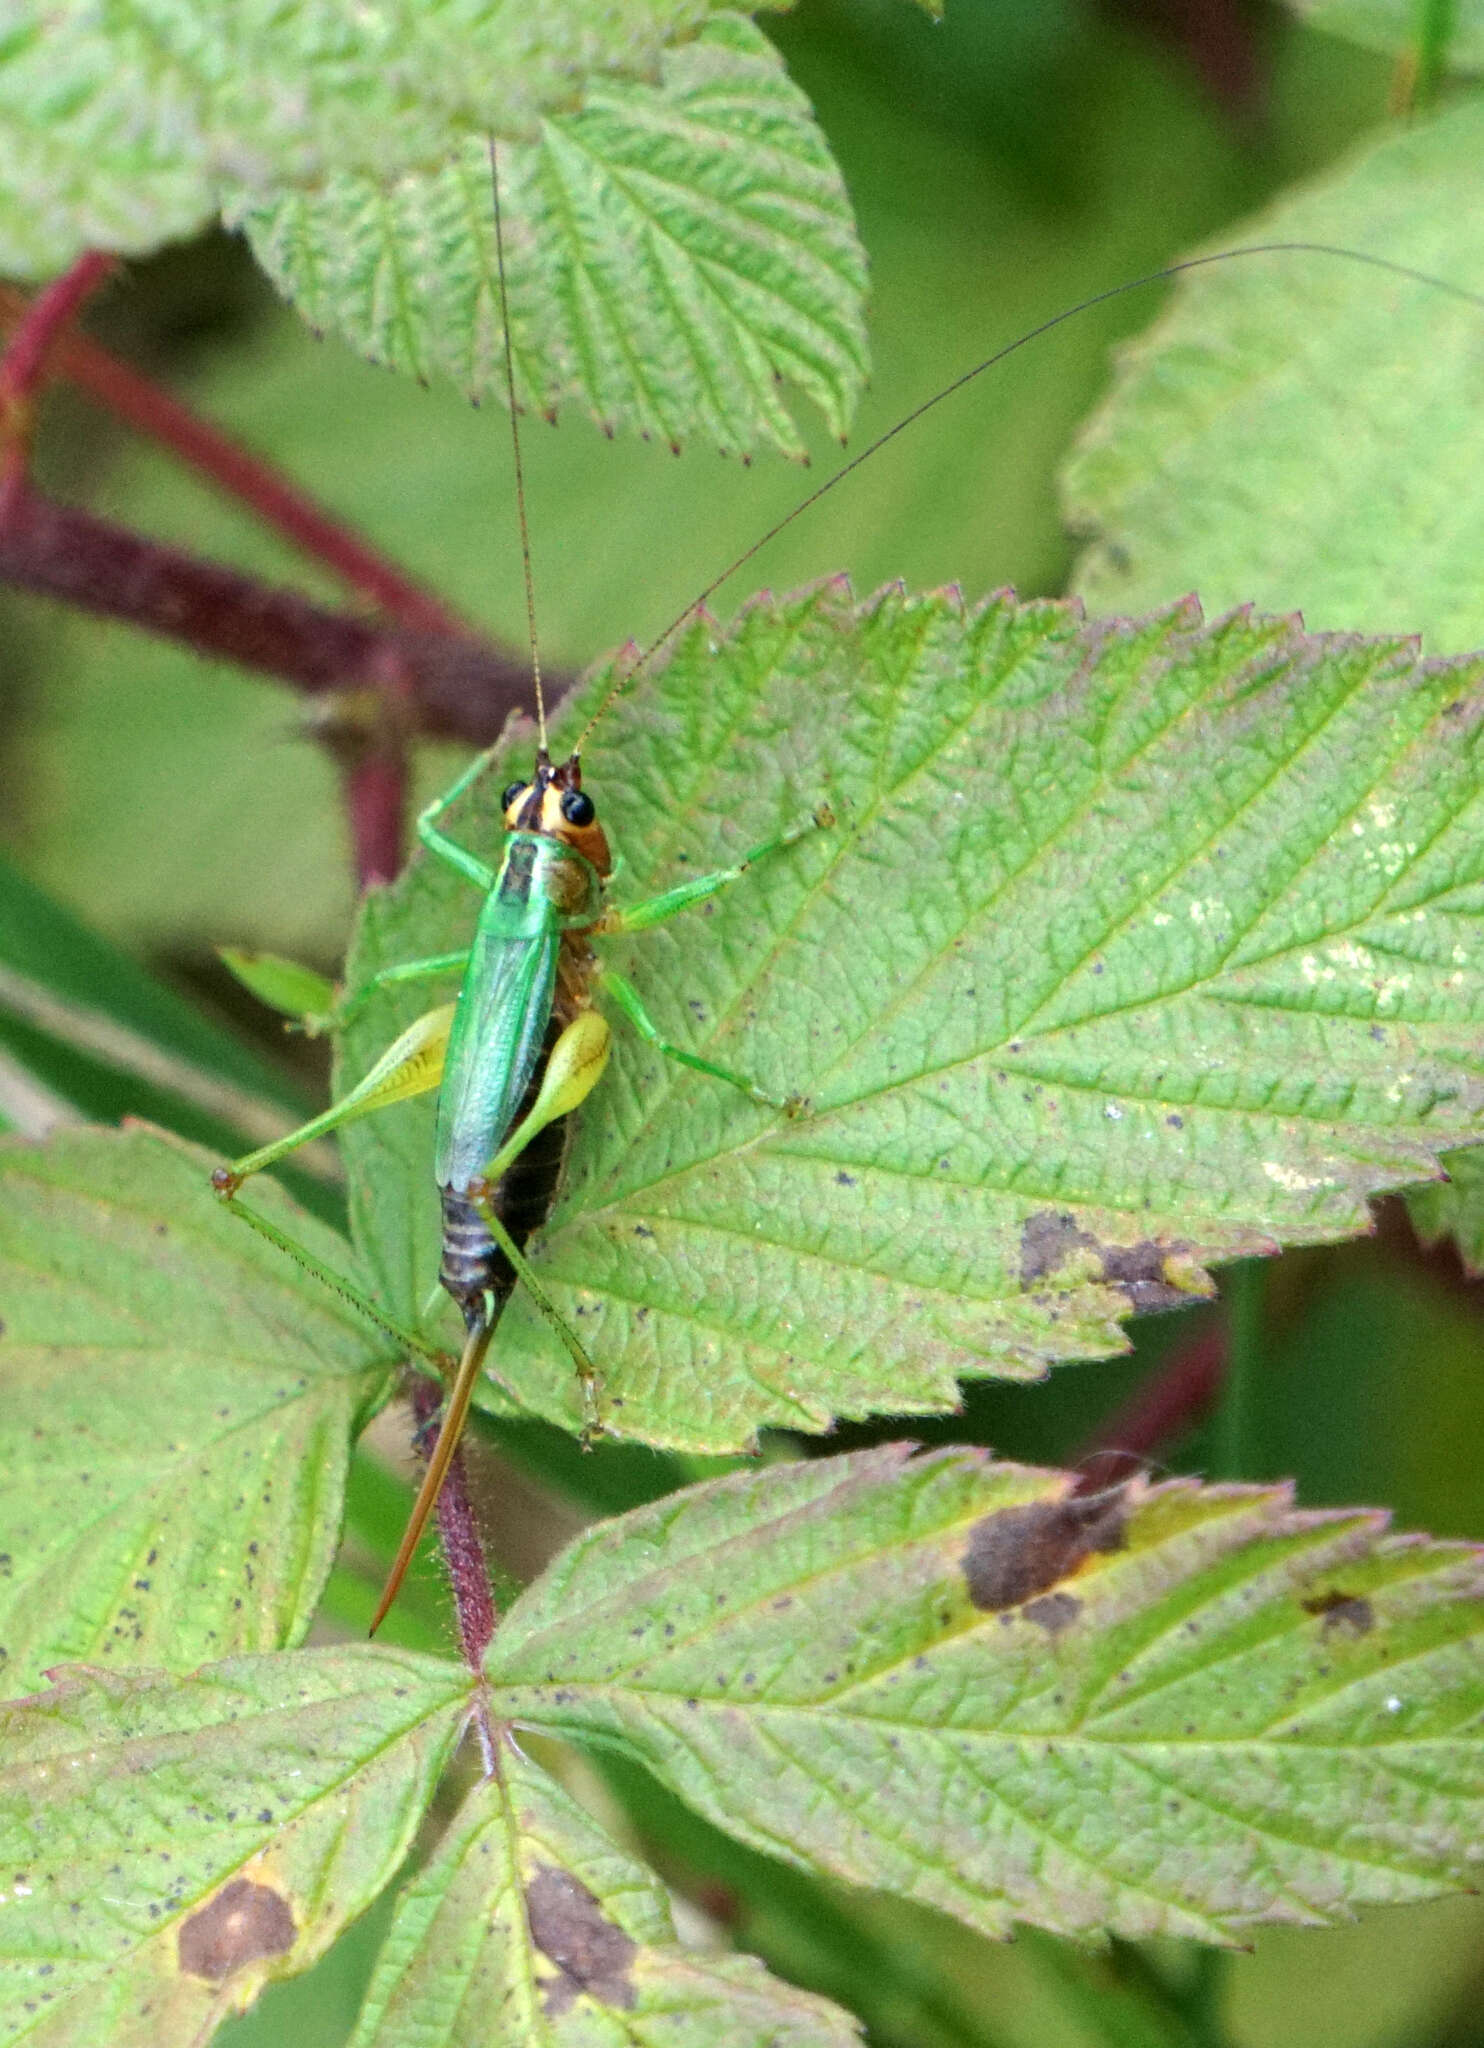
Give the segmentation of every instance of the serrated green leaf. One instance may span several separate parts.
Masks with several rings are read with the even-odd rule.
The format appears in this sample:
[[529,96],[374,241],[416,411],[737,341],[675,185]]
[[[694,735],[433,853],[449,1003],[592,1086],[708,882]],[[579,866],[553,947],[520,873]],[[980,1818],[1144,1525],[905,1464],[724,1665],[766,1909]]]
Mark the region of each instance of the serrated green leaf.
[[[1288,4],[1316,29],[1388,55],[1401,55],[1415,50],[1424,31],[1428,0],[1286,0]],[[1484,4],[1479,0],[1431,0],[1431,11],[1446,24],[1443,46],[1447,68],[1460,71],[1484,69]]]
[[[0,742],[5,834],[37,878],[127,945],[175,955],[225,941],[268,947],[326,965],[343,957],[353,906],[334,767],[321,748],[288,743],[297,710],[279,690],[220,665],[204,685],[198,657],[118,625],[6,598],[0,630],[20,664]],[[823,120],[869,218],[874,289],[887,315],[858,427],[868,439],[966,362],[1099,283],[1151,267],[1181,222],[1188,237],[1208,218],[1226,146],[1203,117],[1160,139],[1182,165],[1154,223],[1146,213],[1067,215],[1050,238],[1036,191],[973,135],[914,125],[905,100],[888,112],[854,92],[852,67],[827,66],[809,80]],[[195,353],[182,396],[326,496],[332,509],[499,638],[524,640],[525,621],[505,415],[376,371],[334,340],[317,345],[296,315],[267,313],[248,332]],[[972,406],[943,405],[769,546],[770,580],[783,589],[849,562],[864,589],[899,574],[922,586],[1054,588],[1065,575],[1065,551],[1045,469],[1100,377],[1104,342],[1131,302],[1123,300],[1063,328],[1050,356],[1031,348],[976,385]],[[650,639],[721,569],[798,501],[800,484],[790,464],[718,465],[703,447],[676,463],[657,443],[600,440],[573,418],[569,430],[526,432],[524,452],[544,659],[576,669],[629,638]],[[101,511],[275,581],[303,581],[303,564],[161,454],[132,444],[111,467]],[[1071,15],[1057,27],[1042,9],[1025,30],[1099,81],[1078,128],[1115,190],[1135,189],[1147,156],[1144,128],[1128,121],[1128,73],[1118,64],[1089,61]],[[964,13],[969,71],[1001,31]],[[447,757],[413,801],[429,800],[457,766]],[[1015,98],[1025,49],[994,89]],[[993,490],[983,489],[984,451],[993,451]],[[918,26],[890,0],[892,19]]]
[[479,0],[396,0],[370,10],[350,0],[262,0],[204,9],[193,0],[130,0],[101,11],[93,0],[14,0],[0,43],[0,272],[45,276],[91,246],[137,254],[198,228],[215,212],[223,182],[236,191],[313,183],[342,171],[388,178],[442,160],[460,131],[528,134],[542,111],[573,105],[589,75],[652,75],[666,42],[696,32],[714,0],[625,0],[619,5],[567,0],[510,7]]
[[[691,43],[667,53],[659,86],[623,82],[589,91],[581,110],[543,122],[540,142],[503,150],[500,169],[512,342],[521,401],[547,413],[577,395],[609,431],[618,425],[676,444],[694,436],[734,453],[768,441],[797,456],[804,447],[775,386],[785,375],[820,406],[834,434],[843,435],[867,371],[862,310],[866,268],[842,181],[803,95],[789,81],[777,52],[747,20],[723,15]],[[506,396],[488,144],[476,135],[443,168],[393,184],[341,175],[314,191],[284,195],[245,212],[243,225],[263,266],[314,327],[338,329],[362,354],[422,378],[441,372],[473,399]]]
[[468,1674],[450,1662],[365,1646],[223,1661],[185,1679],[153,1674],[66,1673],[56,1688],[0,1711],[0,1849],[5,1865],[0,1933],[0,2041],[24,2040],[30,2048],[156,2048],[163,2042],[205,2041],[222,2018],[249,2005],[267,1980],[303,1971],[392,1878],[406,1854],[459,1733],[467,1706]]
[[1296,1513],[1285,1491],[1175,1482],[1078,1497],[1071,1478],[955,1450],[913,1459],[892,1447],[716,1481],[580,1536],[507,1616],[486,1661],[499,1711],[559,1734],[624,1745],[707,1817],[756,1846],[858,1883],[904,1892],[997,1934],[1018,1917],[1055,1929],[1232,1940],[1263,1920],[1322,1925],[1367,1902],[1415,1900],[1477,1881],[1484,1802],[1484,1558],[1472,1547],[1388,1537],[1378,1513]]
[[[1484,355],[1484,308],[1342,258],[1309,251],[1214,264],[1180,280],[1169,312],[1122,355],[1113,391],[1087,424],[1064,474],[1064,501],[1071,526],[1090,537],[1074,583],[1095,610],[1139,610],[1197,589],[1209,609],[1245,602],[1276,610],[1300,609],[1310,628],[1423,633],[1431,651],[1456,651],[1484,644],[1484,606],[1473,543],[1484,511],[1479,365]],[[1484,102],[1474,97],[1440,118],[1393,134],[1223,239],[1226,246],[1281,241],[1320,242],[1387,256],[1468,288],[1484,280]],[[1409,332],[1427,337],[1421,353],[1397,344]]]
[[[389,1346],[359,1315],[225,1210],[209,1189],[210,1155],[146,1131],[85,1131],[64,1132],[45,1147],[13,1142],[0,1146],[0,1376],[0,1454],[8,1495],[0,1576],[0,1684],[11,1697],[37,1684],[44,1669],[66,1658],[185,1668],[232,1650],[268,1649],[303,1637],[335,1553],[351,1443],[390,1382]],[[266,1183],[249,1198],[333,1267],[348,1262],[344,1242]]]
[[1446,1155],[1443,1162],[1449,1177],[1445,1182],[1411,1191],[1406,1200],[1413,1225],[1424,1244],[1432,1245],[1447,1237],[1454,1241],[1466,1272],[1475,1277],[1484,1272],[1484,1152],[1463,1151]]
[[145,35],[113,25],[99,26],[96,9],[75,0],[62,9],[33,0],[17,0],[0,30],[0,273],[41,279],[64,268],[89,247],[137,254],[196,231],[212,212],[212,196],[189,90],[180,77],[156,71]]
[[[1436,1174],[1438,1152],[1471,1136],[1484,1098],[1480,1066],[1480,664],[1422,665],[1404,644],[1304,637],[1291,623],[1237,616],[1202,627],[1193,606],[1141,621],[1085,622],[1077,606],[884,596],[858,609],[835,587],[751,610],[725,639],[696,628],[663,673],[623,700],[584,752],[585,778],[624,865],[620,904],[721,864],[828,799],[840,822],[763,862],[702,911],[602,948],[673,1042],[813,1105],[793,1121],[660,1058],[620,1027],[609,1072],[582,1111],[561,1200],[533,1252],[543,1280],[596,1359],[617,1433],[693,1449],[733,1449],[766,1423],[818,1430],[833,1416],[953,1406],[959,1375],[1037,1376],[1054,1360],[1116,1351],[1130,1310],[1177,1305],[1207,1288],[1206,1263],[1366,1230],[1371,1193]],[[353,1224],[365,1266],[401,1313],[415,1316],[436,1279],[437,1240],[429,1112],[410,1105],[346,1132]],[[466,942],[478,900],[465,882],[425,858],[367,909],[350,977]],[[492,1375],[507,1397],[572,1427],[579,1411],[567,1356],[517,1289],[491,1353]],[[396,1030],[445,989],[370,1002],[346,1039],[344,1073],[358,1079]],[[498,844],[503,763],[451,822],[455,837],[485,853]]]
[[397,2048],[414,2039],[424,2048],[479,2048],[497,2037],[539,2048],[672,2048],[725,2041],[729,2048],[842,2048],[860,2038],[856,2022],[831,2004],[778,1982],[754,1958],[679,1947],[663,1888],[653,1874],[618,1851],[556,1782],[512,1748],[501,1749],[498,1778],[485,1778],[471,1792],[427,1863],[405,1889],[381,1954],[351,2048]]

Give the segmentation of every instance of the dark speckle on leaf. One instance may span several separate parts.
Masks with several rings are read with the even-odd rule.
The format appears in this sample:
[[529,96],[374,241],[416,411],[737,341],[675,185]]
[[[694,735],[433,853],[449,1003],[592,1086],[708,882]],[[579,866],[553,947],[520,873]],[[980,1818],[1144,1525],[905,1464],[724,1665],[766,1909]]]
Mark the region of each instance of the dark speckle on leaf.
[[1049,1590],[1093,1553],[1113,1553],[1124,1546],[1126,1514],[1122,1487],[1098,1494],[1027,1503],[987,1514],[973,1527],[962,1564],[969,1597],[975,1606],[991,1613],[1019,1605]]
[[835,1175],[836,1184],[845,1187],[855,1187],[858,1183],[856,1177],[841,1169]]
[[1321,1618],[1325,1631],[1343,1626],[1358,1636],[1369,1633],[1376,1623],[1372,1602],[1361,1596],[1347,1595],[1336,1588],[1301,1603],[1307,1613]]
[[1071,1213],[1042,1210],[1029,1215],[1022,1227],[1020,1245],[1020,1282],[1025,1290],[1058,1273],[1064,1266],[1095,1262],[1097,1279],[1123,1290],[1132,1309],[1144,1312],[1187,1305],[1190,1295],[1168,1279],[1165,1267],[1170,1256],[1188,1249],[1182,1241],[1159,1242],[1148,1238],[1132,1245],[1105,1244],[1079,1227]]
[[1071,1624],[1082,1610],[1083,1602],[1064,1590],[1044,1595],[1027,1603],[1022,1609],[1025,1619],[1044,1629],[1051,1636],[1058,1635]]
[[527,1920],[533,1944],[556,1967],[559,1974],[544,1986],[543,2006],[548,2018],[560,2017],[584,1992],[603,2005],[628,2010],[634,2006],[636,1995],[630,1970],[637,1946],[631,1938],[605,1917],[595,1896],[571,1874],[555,1866],[538,1866],[525,1892]]
[[219,1985],[249,1964],[285,1953],[293,1946],[297,1930],[292,1911],[280,1893],[265,1885],[241,1877],[232,1881],[180,1925],[177,1955],[182,1972]]

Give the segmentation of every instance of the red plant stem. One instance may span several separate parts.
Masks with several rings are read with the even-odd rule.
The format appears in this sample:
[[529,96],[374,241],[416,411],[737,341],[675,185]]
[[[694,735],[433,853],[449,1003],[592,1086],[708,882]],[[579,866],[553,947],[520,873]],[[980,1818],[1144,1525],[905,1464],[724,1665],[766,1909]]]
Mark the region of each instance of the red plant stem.
[[2,489],[6,503],[24,491],[29,459],[34,399],[59,338],[92,294],[99,288],[114,267],[111,256],[88,251],[33,299],[16,325],[0,361],[0,436],[5,441]]
[[16,324],[0,362],[0,388],[11,403],[30,400],[41,381],[60,335],[114,268],[111,256],[91,251],[80,257],[68,270],[29,301]]
[[[369,543],[324,509],[275,466],[247,450],[151,380],[83,335],[69,334],[59,339],[53,359],[55,369],[133,429],[167,448],[307,554],[323,563],[398,623],[431,632],[467,637],[472,630],[438,597],[381,556]],[[31,315],[22,294],[0,286],[0,320],[20,314],[23,327]]]
[[202,653],[265,672],[312,695],[369,691],[383,697],[390,674],[400,678],[418,730],[483,746],[498,735],[511,711],[528,707],[529,675],[525,666],[477,639],[415,631],[327,609],[293,592],[175,549],[87,513],[23,491],[0,524],[0,580],[160,634]]
[[394,879],[402,864],[409,778],[405,749],[372,748],[362,760],[347,766],[342,777],[358,887],[363,890]]
[[[481,1673],[483,1656],[494,1634],[496,1617],[485,1556],[469,1494],[462,1446],[454,1454],[438,1500],[437,1521],[456,1612],[462,1650],[470,1670]],[[413,1409],[420,1437],[441,1407],[442,1392],[434,1381],[420,1374],[413,1392]]]
[[1153,1375],[1069,1462],[1079,1472],[1078,1492],[1094,1492],[1127,1476],[1129,1466],[1143,1461],[1188,1432],[1211,1411],[1219,1394],[1227,1363],[1228,1333],[1225,1321],[1215,1319],[1175,1350]]

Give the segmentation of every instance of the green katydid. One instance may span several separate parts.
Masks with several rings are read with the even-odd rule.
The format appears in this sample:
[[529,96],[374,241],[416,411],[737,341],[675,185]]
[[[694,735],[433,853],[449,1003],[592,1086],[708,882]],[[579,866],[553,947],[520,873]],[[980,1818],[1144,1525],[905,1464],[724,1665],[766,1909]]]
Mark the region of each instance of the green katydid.
[[[1241,254],[1334,255],[1416,279],[1425,275],[1385,259],[1322,244],[1290,243],[1196,258],[1113,288],[1057,315],[968,370],[838,471],[724,572],[611,688],[566,761],[553,763],[547,750],[538,663],[534,672],[540,742],[532,775],[504,791],[504,843],[495,865],[446,836],[439,820],[487,764],[483,755],[418,820],[419,838],[485,896],[471,947],[386,969],[356,995],[356,1005],[377,987],[463,971],[459,1001],[432,1010],[407,1030],[348,1095],[302,1129],[216,1173],[218,1191],[233,1197],[244,1178],[315,1136],[413,1095],[439,1088],[435,1173],[443,1211],[442,1285],[462,1310],[466,1334],[427,1471],[372,1626],[386,1613],[443,1482],[504,1302],[519,1279],[557,1330],[579,1373],[588,1430],[600,1421],[595,1367],[546,1294],[520,1247],[550,1200],[559,1154],[548,1154],[549,1174],[537,1171],[542,1143],[598,1084],[608,1057],[609,1028],[594,1000],[605,996],[658,1050],[787,1115],[798,1112],[800,1099],[772,1097],[751,1082],[662,1039],[632,985],[599,967],[590,941],[655,925],[723,890],[752,864],[831,820],[825,809],[766,840],[734,864],[624,910],[604,905],[610,858],[593,801],[581,786],[580,751],[598,718],[682,623],[759,548],[915,419],[1042,332],[1122,291]],[[533,657],[535,638],[513,388],[510,396]],[[448,1361],[412,1334],[397,1336],[442,1369]],[[496,252],[503,301],[503,256],[495,181]],[[297,1255],[271,1225],[242,1211]],[[361,1302],[369,1316],[386,1321],[374,1304]]]
[[[214,1173],[216,1191],[232,1200],[246,1177],[353,1118],[438,1088],[435,1171],[444,1220],[440,1282],[464,1316],[465,1337],[426,1472],[372,1624],[373,1634],[392,1603],[447,1472],[504,1302],[518,1278],[558,1332],[580,1375],[586,1432],[599,1427],[596,1373],[583,1347],[557,1311],[520,1249],[531,1195],[509,1171],[588,1096],[606,1066],[611,1033],[593,998],[600,990],[655,1049],[787,1115],[801,1106],[664,1040],[629,982],[599,967],[590,940],[653,926],[719,892],[762,858],[830,820],[827,809],[753,848],[741,861],[623,910],[604,906],[604,889],[613,864],[593,800],[581,787],[581,747],[607,706],[600,704],[567,760],[554,764],[547,749],[513,379],[506,351],[538,725],[534,772],[503,793],[504,843],[496,866],[445,835],[438,822],[483,770],[489,757],[480,755],[417,819],[419,840],[482,893],[484,901],[469,949],[401,964],[379,975],[356,994],[357,1005],[378,987],[462,972],[458,1002],[429,1011],[398,1039],[356,1089],[303,1127]],[[502,311],[505,289],[497,169],[492,145],[491,164]],[[305,1255],[252,1211],[238,1212],[306,1264]],[[396,1331],[413,1350],[438,1358],[408,1332]],[[628,684],[630,672],[621,674],[608,698]],[[368,1315],[386,1321],[371,1303],[361,1300]]]
[[602,905],[611,860],[591,796],[581,789],[580,745],[565,762],[553,763],[542,739],[531,780],[512,784],[504,794],[505,841],[497,869],[444,835],[437,821],[486,765],[483,755],[417,821],[421,842],[483,892],[484,901],[470,949],[398,965],[358,992],[464,970],[458,1002],[428,1012],[397,1040],[361,1086],[304,1127],[215,1173],[214,1185],[230,1198],[246,1176],[353,1118],[439,1087],[435,1172],[443,1213],[442,1285],[460,1308],[467,1331],[436,1444],[372,1627],[389,1608],[446,1473],[502,1306],[518,1276],[561,1336],[581,1378],[587,1427],[599,1426],[594,1367],[531,1270],[502,1211],[502,1180],[535,1140],[578,1106],[601,1078],[608,1056],[610,1029],[592,999],[601,990],[657,1050],[788,1115],[798,1111],[798,1100],[774,1098],[748,1080],[667,1042],[654,1028],[634,987],[598,965],[589,940],[653,926],[720,891],[760,859],[830,820],[824,812],[754,848],[738,864],[695,879],[625,910]]

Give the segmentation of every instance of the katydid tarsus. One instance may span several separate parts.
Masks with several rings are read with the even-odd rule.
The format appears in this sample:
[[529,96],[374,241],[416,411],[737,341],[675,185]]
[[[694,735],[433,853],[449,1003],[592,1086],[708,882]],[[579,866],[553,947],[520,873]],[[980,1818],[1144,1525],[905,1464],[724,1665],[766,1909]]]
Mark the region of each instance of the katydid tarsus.
[[[704,602],[770,540],[917,419],[1035,338],[1112,297],[1190,270],[1243,257],[1338,259],[1413,279],[1484,307],[1484,296],[1384,257],[1322,243],[1284,241],[1201,256],[1122,283],[1065,309],[965,371],[829,477],[711,583],[616,681],[564,761],[553,762],[547,750],[513,373],[505,354],[539,738],[534,770],[503,793],[503,843],[493,863],[447,836],[440,821],[487,765],[482,755],[418,818],[418,836],[429,854],[457,870],[484,898],[469,948],[386,968],[340,1009],[339,1022],[378,987],[462,974],[458,1000],[433,1008],[409,1028],[350,1093],[299,1130],[217,1172],[217,1191],[232,1199],[247,1176],[349,1120],[437,1088],[439,1093],[434,1171],[444,1219],[440,1284],[461,1310],[466,1336],[456,1363],[357,1295],[350,1298],[450,1380],[437,1441],[372,1625],[377,1628],[393,1599],[447,1471],[505,1301],[518,1281],[557,1331],[580,1377],[586,1433],[604,1425],[597,1368],[544,1290],[521,1247],[549,1203],[561,1149],[551,1138],[601,1080],[611,1035],[599,1002],[620,1013],[660,1052],[788,1117],[805,1107],[799,1096],[780,1097],[660,1036],[634,986],[603,968],[593,944],[606,936],[643,930],[706,900],[816,827],[832,823],[827,807],[792,822],[731,865],[624,909],[605,903],[610,856],[592,797],[582,787],[580,754],[595,724]],[[504,278],[497,167],[491,147],[497,269],[503,314]],[[307,1265],[314,1264],[266,1220],[244,1207],[238,1212]]]

